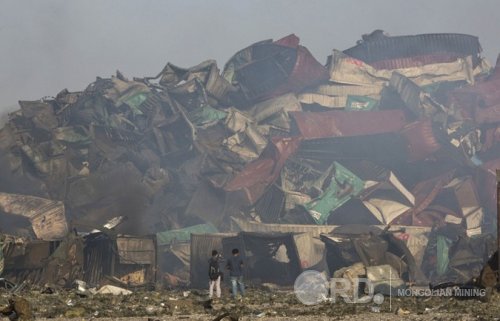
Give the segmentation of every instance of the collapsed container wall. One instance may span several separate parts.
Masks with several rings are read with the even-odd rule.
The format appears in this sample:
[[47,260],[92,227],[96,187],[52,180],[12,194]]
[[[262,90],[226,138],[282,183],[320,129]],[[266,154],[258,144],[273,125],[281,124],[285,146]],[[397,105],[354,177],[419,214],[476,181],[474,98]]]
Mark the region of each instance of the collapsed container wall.
[[131,236],[118,236],[115,240],[104,234],[98,234],[87,237],[84,253],[84,279],[90,286],[97,286],[112,281],[127,286],[142,286],[156,283],[157,277],[156,273],[157,269],[156,236],[143,236],[139,237]]

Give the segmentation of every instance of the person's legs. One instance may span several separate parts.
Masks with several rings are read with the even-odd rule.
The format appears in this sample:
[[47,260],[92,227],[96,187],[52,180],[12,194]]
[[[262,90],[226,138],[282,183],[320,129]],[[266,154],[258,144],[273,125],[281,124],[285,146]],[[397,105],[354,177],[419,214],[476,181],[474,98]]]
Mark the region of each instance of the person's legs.
[[221,296],[221,278],[220,275],[214,283],[215,283],[216,290],[216,294],[217,298],[220,298]]
[[232,297],[235,298],[236,298],[238,289],[237,290],[237,286],[238,278],[236,277],[230,277],[231,284],[232,288]]
[[240,276],[238,279],[238,283],[241,294],[243,297],[245,294],[245,287],[243,281],[243,276]]
[[209,297],[211,298],[213,297],[213,293],[214,289],[215,281],[211,280],[209,282]]

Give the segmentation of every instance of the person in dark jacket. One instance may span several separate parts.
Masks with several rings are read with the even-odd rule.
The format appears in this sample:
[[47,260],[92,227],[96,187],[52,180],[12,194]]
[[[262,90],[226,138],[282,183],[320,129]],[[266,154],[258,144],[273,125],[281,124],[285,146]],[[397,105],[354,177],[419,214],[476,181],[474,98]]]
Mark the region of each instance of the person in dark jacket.
[[208,273],[209,279],[209,297],[213,298],[214,286],[215,288],[217,298],[221,298],[221,289],[220,285],[222,276],[222,273],[220,269],[220,256],[216,250],[212,250],[212,256],[209,260],[209,269]]
[[243,261],[239,255],[239,249],[232,249],[232,257],[228,259],[226,267],[229,271],[230,278],[232,289],[232,296],[234,300],[237,296],[238,292],[238,287],[243,298],[245,292],[245,287],[243,281],[243,268],[244,266]]

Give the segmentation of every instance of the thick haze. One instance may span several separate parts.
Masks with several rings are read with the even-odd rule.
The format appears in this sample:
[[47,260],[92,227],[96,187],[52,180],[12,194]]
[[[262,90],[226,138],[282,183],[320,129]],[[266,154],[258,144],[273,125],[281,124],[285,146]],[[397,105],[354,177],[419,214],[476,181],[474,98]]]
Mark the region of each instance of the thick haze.
[[186,68],[207,59],[217,59],[220,69],[234,52],[256,41],[271,38],[277,39],[292,32],[299,36],[303,45],[309,48],[319,61],[324,62],[333,48],[343,50],[355,44],[362,34],[381,28],[392,35],[448,32],[465,33],[479,36],[486,57],[493,63],[500,50],[499,34],[500,30],[500,0],[414,0],[327,0],[323,1],[263,0],[181,0],[177,1],[159,0],[11,0],[0,0],[0,105],[4,110],[16,108],[17,100],[31,100],[56,95],[61,89],[82,90],[98,76],[109,77],[119,68],[127,77],[156,75],[168,61]]

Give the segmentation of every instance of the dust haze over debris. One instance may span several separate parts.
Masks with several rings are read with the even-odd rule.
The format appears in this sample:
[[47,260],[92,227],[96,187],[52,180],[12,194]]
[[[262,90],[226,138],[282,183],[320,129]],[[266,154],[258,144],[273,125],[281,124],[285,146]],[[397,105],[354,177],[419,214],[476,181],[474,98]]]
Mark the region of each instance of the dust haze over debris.
[[450,0],[442,1],[426,0],[409,2],[396,0],[376,1],[330,1],[326,0],[309,2],[282,0],[232,1],[228,0],[212,1],[195,0],[189,1],[130,0],[112,1],[70,1],[58,0],[36,1],[2,0],[0,14],[0,56],[3,60],[0,66],[0,104],[3,110],[13,110],[18,100],[32,100],[57,93],[60,89],[81,90],[97,76],[108,77],[119,68],[126,75],[150,75],[156,73],[168,60],[180,66],[192,66],[207,58],[214,58],[221,66],[236,51],[251,43],[263,39],[278,38],[285,34],[294,33],[301,37],[303,43],[318,57],[326,57],[334,47],[341,50],[351,47],[360,35],[380,28],[392,35],[417,34],[435,32],[452,32],[478,35],[484,47],[485,56],[493,63],[500,48],[497,38],[500,23],[497,18],[500,2],[493,0],[477,2],[466,0]]

